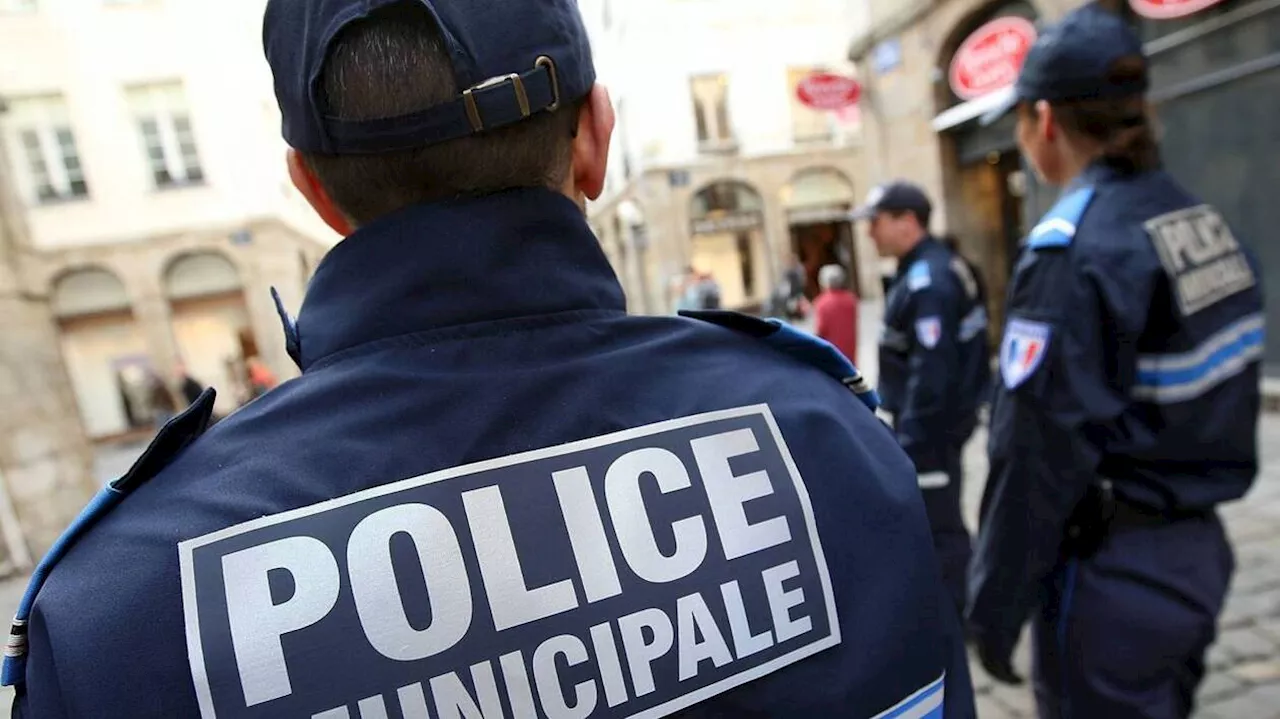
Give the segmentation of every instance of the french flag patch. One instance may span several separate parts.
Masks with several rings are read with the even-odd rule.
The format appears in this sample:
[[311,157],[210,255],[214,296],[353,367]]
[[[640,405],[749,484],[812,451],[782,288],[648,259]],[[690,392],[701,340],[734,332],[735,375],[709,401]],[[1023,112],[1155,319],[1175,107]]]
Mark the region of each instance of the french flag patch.
[[1012,390],[1019,386],[1035,373],[1042,363],[1046,353],[1051,334],[1051,326],[1045,323],[1013,318],[1008,323],[1001,346],[1000,365],[1003,381],[1006,388]]

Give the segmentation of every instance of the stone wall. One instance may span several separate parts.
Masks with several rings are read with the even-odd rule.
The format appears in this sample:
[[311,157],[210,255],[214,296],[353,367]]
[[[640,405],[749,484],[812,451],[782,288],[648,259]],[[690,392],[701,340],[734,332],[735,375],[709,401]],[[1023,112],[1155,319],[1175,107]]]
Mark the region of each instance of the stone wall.
[[19,256],[24,240],[22,217],[0,172],[0,336],[0,538],[0,574],[29,569],[33,560],[38,560],[85,505],[96,489],[92,474],[92,451],[80,424],[75,399],[62,362],[55,325],[46,298],[27,292],[21,280]]

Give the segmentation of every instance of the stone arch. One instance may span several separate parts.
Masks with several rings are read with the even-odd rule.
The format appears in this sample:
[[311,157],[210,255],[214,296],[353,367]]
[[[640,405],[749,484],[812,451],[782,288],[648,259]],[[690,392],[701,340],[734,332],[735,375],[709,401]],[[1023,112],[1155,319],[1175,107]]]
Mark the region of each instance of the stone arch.
[[62,319],[109,313],[131,312],[131,305],[128,293],[124,283],[114,271],[98,265],[89,265],[63,270],[51,280],[50,303],[55,316]]
[[241,274],[235,264],[224,254],[215,250],[196,250],[179,253],[167,262],[162,273],[162,280],[165,296],[172,302],[238,292],[242,290]]
[[116,437],[150,426],[156,416],[154,388],[156,373],[144,336],[135,320],[128,290],[118,274],[101,265],[91,264],[64,269],[51,280],[50,305],[57,322],[60,349],[86,434],[95,439]]
[[216,409],[220,414],[228,413],[251,396],[247,362],[260,354],[244,292],[242,273],[229,256],[215,249],[197,248],[176,253],[165,265],[162,274],[162,291],[169,304],[171,330],[182,368],[188,376],[203,386],[213,386],[219,390]]
[[[769,282],[769,261],[765,237],[765,198],[754,185],[737,178],[727,178],[706,183],[690,197],[690,266],[698,276],[710,276],[718,286],[721,306],[734,309],[759,309],[764,302]],[[688,290],[691,284],[678,277],[672,285],[677,306],[689,306],[692,296]]]
[[859,251],[854,225],[849,219],[850,212],[857,203],[854,186],[845,173],[834,167],[814,166],[797,171],[781,192],[783,208],[786,212],[791,255],[798,260],[803,272],[804,293],[811,298],[819,293],[818,277],[821,266],[836,263],[845,268],[855,292],[861,290],[860,258],[867,253]]

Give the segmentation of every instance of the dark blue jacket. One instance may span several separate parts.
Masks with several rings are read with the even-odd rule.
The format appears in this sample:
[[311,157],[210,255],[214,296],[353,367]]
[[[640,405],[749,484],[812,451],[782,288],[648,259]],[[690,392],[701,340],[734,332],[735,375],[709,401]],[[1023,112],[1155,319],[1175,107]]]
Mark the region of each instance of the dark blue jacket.
[[1256,430],[1259,410],[1259,363],[1264,349],[1261,283],[1255,260],[1217,213],[1159,170],[1130,176],[1100,163],[1086,170],[1031,233],[1010,285],[1007,324],[1000,354],[1002,380],[994,400],[990,444],[991,466],[971,580],[971,624],[1010,647],[1036,598],[1036,587],[1057,562],[1065,526],[1090,485],[1109,478],[1119,499],[1146,512],[1171,516],[1204,510],[1245,495],[1257,472]]
[[723,313],[705,320],[628,317],[620,287],[579,209],[559,194],[530,190],[409,209],[371,224],[336,246],[316,272],[290,342],[305,372],[187,443],[203,423],[189,414],[174,422],[148,457],[102,503],[117,505],[72,543],[35,599],[24,661],[8,665],[20,686],[16,717],[311,717],[572,716],[626,716],[653,706],[695,717],[941,716],[944,686],[946,717],[972,717],[972,696],[958,627],[948,614],[913,469],[872,411],[825,371],[780,352],[807,342],[763,321]]
[[880,346],[880,371],[879,388],[886,410],[894,414],[898,439],[921,473],[947,470],[947,457],[972,429],[977,409],[989,391],[990,370],[987,334],[988,317],[981,287],[968,262],[929,236],[902,258],[886,299],[885,324]]

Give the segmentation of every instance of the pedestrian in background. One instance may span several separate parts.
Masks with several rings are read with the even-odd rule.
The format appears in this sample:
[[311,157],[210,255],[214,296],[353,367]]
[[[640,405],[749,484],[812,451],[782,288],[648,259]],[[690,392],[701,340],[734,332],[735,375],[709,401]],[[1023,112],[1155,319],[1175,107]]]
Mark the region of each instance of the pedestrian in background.
[[957,257],[928,233],[932,205],[922,188],[899,180],[871,190],[864,206],[854,211],[854,218],[869,220],[869,233],[881,255],[898,259],[898,268],[886,297],[884,326],[880,346],[880,391],[898,439],[915,464],[933,534],[935,549],[958,616],[965,606],[967,569],[971,551],[970,538],[962,517],[963,447],[976,428],[978,408],[988,394],[990,373],[986,310]]
[[859,321],[858,312],[858,298],[849,288],[848,275],[840,265],[826,265],[819,270],[819,284],[822,290],[813,303],[815,319],[815,333],[835,346],[852,362],[857,362]]
[[1009,662],[1025,619],[1031,617],[1037,706],[1042,717],[1178,719],[1190,716],[1233,568],[1232,552],[1215,507],[1245,495],[1258,470],[1259,361],[1264,352],[1263,301],[1256,261],[1220,215],[1163,171],[1144,96],[1150,81],[1141,41],[1122,18],[1091,3],[1044,31],[1031,49],[1001,114],[1016,107],[1018,145],[1043,182],[1065,188],[1057,204],[1030,233],[1011,280],[990,439],[990,466],[973,566],[969,624],[984,667],[999,681],[1018,682]]

